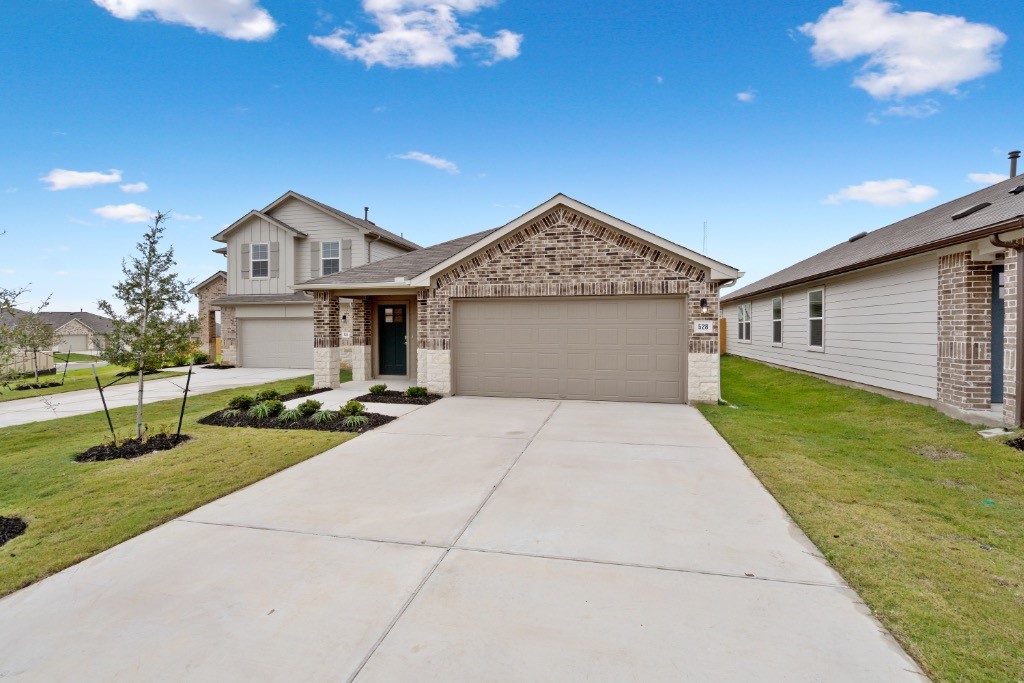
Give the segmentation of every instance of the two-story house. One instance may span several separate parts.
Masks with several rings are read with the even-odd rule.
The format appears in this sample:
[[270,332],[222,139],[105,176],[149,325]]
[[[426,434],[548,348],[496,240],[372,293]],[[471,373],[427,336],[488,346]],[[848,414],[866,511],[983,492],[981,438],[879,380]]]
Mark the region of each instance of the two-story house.
[[[226,246],[213,250],[226,256],[227,267],[191,290],[199,299],[201,331],[200,340],[203,350],[213,356],[219,319],[222,362],[245,367],[274,367],[313,368],[314,316],[312,295],[295,290],[295,284],[336,273],[418,249],[417,245],[367,220],[358,218],[290,190],[261,210],[252,210],[212,238]],[[343,336],[350,323],[349,301],[341,300],[337,314]]]

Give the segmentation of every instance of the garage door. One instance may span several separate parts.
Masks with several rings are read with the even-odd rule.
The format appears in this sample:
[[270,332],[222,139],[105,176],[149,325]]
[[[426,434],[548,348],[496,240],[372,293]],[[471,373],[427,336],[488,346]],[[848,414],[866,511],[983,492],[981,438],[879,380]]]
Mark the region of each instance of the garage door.
[[58,338],[58,351],[65,352],[69,351],[73,352],[85,352],[89,350],[88,345],[88,335],[67,335]]
[[313,318],[277,318],[275,319],[240,319],[238,327],[241,365],[246,367],[313,368]]
[[685,382],[687,341],[685,299],[646,297],[624,298],[577,297],[564,299],[538,298],[491,300],[456,300],[454,311],[453,352],[455,393],[466,395],[679,403],[685,401]]

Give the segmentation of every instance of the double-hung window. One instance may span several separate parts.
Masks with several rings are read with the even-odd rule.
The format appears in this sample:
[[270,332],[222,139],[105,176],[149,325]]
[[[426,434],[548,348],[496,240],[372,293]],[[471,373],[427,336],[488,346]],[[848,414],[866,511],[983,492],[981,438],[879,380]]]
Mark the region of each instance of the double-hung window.
[[269,244],[264,243],[260,244],[251,244],[251,278],[269,278]]
[[738,306],[738,338],[743,341],[750,341],[751,337],[751,303],[745,303]]
[[772,301],[772,344],[781,345],[783,341],[783,330],[782,326],[783,318],[783,313],[782,306],[783,302],[782,297],[775,297]]
[[809,348],[819,350],[823,349],[824,341],[824,295],[823,290],[819,289],[808,292],[808,344]]
[[340,271],[340,242],[334,241],[332,242],[322,242],[321,249],[322,268],[321,272],[324,276],[336,273]]

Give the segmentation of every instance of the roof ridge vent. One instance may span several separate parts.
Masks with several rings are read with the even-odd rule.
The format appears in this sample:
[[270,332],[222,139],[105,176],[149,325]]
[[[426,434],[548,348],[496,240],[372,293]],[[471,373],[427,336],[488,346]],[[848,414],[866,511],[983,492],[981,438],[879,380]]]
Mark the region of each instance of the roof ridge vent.
[[857,241],[867,236],[869,232],[863,231],[857,234],[856,234],[849,238],[848,242],[852,243]]
[[972,206],[952,215],[952,220],[958,220],[969,216],[992,205],[992,202],[983,202],[976,205]]

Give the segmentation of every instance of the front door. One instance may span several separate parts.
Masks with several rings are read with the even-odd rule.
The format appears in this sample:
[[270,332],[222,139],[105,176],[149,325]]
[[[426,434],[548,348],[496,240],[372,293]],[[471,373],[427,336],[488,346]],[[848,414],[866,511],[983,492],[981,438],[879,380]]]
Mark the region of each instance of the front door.
[[378,310],[379,362],[379,375],[407,375],[407,367],[406,305],[380,305]]
[[992,312],[991,316],[992,330],[991,369],[992,373],[991,390],[991,403],[1003,403],[1004,397],[1004,321],[1005,317],[1004,300],[1001,295],[1004,266],[992,266]]

